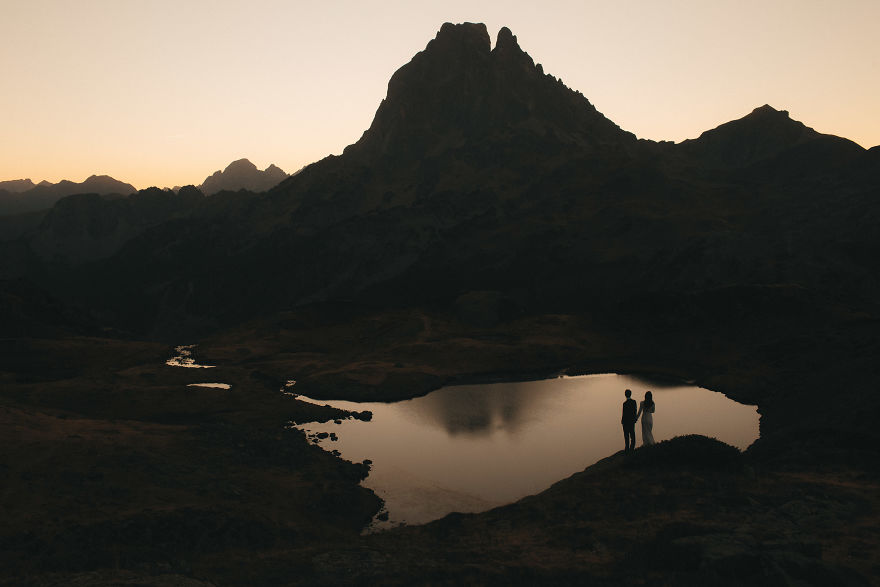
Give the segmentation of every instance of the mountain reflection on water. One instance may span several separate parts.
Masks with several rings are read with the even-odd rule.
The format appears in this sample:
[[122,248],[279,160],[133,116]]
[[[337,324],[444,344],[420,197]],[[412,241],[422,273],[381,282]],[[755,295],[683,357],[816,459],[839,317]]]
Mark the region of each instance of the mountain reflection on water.
[[517,383],[499,385],[448,387],[441,393],[435,392],[423,397],[409,406],[401,406],[414,418],[420,418],[423,422],[444,428],[451,435],[465,434],[476,436],[490,435],[499,430],[505,430],[513,435],[533,417],[531,411],[542,401],[542,397],[547,391]]
[[[628,376],[607,374],[524,382],[447,387],[419,398],[393,403],[326,402],[342,409],[373,412],[372,421],[345,420],[340,423],[311,423],[300,426],[327,450],[338,450],[343,458],[357,462],[369,459],[373,462],[370,474],[363,483],[385,500],[390,520],[375,525],[379,528],[401,523],[424,523],[452,512],[480,512],[533,494],[623,448],[620,413],[626,387],[632,390],[634,399],[641,400],[646,390],[652,390],[657,407],[654,419],[654,437],[658,442],[678,435],[703,433],[744,450],[759,436],[757,407],[738,404],[721,394],[690,385],[662,384]],[[322,432],[335,434],[319,441],[316,436]],[[637,440],[641,446],[641,432],[637,424]]]

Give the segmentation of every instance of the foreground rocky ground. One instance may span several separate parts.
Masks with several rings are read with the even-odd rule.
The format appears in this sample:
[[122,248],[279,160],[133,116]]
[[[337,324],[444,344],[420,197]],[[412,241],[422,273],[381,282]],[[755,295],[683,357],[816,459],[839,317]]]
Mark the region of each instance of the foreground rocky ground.
[[[208,370],[167,367],[172,345],[103,338],[4,339],[0,377],[0,465],[3,525],[0,529],[0,583],[12,585],[195,585],[548,583],[553,584],[875,584],[880,573],[880,482],[877,433],[870,424],[877,411],[874,320],[845,314],[806,323],[779,315],[737,317],[713,330],[701,328],[696,318],[646,327],[637,318],[610,324],[600,319],[556,314],[474,322],[465,307],[455,314],[415,310],[349,315],[335,307],[288,314],[201,342],[198,359],[219,367]],[[287,423],[347,417],[334,410],[300,402],[280,390],[285,379],[297,379],[295,390],[316,397],[390,399],[416,395],[450,382],[543,376],[564,370],[636,372],[687,378],[761,407],[763,436],[746,454],[704,437],[679,438],[630,455],[617,454],[523,501],[479,515],[452,515],[431,524],[362,537],[360,531],[381,503],[358,484],[368,467],[344,462],[312,445]],[[204,380],[230,383],[231,391],[185,387]]]

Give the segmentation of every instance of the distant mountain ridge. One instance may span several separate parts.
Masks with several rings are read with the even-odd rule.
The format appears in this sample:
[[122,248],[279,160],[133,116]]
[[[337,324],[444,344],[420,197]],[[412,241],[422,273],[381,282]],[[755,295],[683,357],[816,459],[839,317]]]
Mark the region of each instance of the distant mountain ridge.
[[222,171],[218,170],[210,176],[206,178],[199,188],[205,195],[212,195],[221,191],[238,191],[243,189],[254,192],[263,192],[275,186],[290,175],[271,163],[265,170],[261,171],[247,159],[240,159],[231,163]]
[[32,189],[36,186],[31,179],[23,179],[0,181],[0,191],[6,191],[12,193],[20,193]]
[[71,195],[85,193],[92,193],[102,195],[115,195],[126,196],[137,191],[135,187],[106,175],[92,175],[80,183],[64,180],[54,184],[47,181],[42,181],[36,185],[29,179],[0,182],[0,216],[30,212],[50,208],[61,198]]
[[[30,179],[21,179],[0,181],[0,217],[50,209],[59,200],[70,195],[90,193],[105,196],[112,195],[127,196],[138,191],[133,185],[118,180],[106,175],[92,175],[82,182],[63,180],[55,184],[44,180],[36,184]],[[262,171],[247,159],[241,159],[230,163],[223,171],[219,170],[207,178],[198,189],[205,195],[212,195],[222,191],[234,191],[245,190],[258,193],[272,188],[290,175],[272,163]],[[177,191],[181,188],[176,186],[172,191]]]

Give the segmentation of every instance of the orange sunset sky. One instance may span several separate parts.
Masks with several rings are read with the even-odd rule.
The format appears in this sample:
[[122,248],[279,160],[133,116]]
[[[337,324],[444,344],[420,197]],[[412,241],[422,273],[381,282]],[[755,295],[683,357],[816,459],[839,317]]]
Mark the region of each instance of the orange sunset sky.
[[370,123],[392,73],[426,45],[444,22],[485,22],[493,39],[502,25],[510,27],[523,49],[623,128],[645,139],[681,141],[768,103],[821,132],[847,137],[867,148],[880,144],[880,0],[820,0],[464,1],[423,2],[220,0],[0,0],[0,66],[4,85],[0,97],[0,179],[81,180],[92,174],[107,174],[140,187],[200,184],[207,175],[244,156],[262,168],[273,162],[290,173],[357,140]]

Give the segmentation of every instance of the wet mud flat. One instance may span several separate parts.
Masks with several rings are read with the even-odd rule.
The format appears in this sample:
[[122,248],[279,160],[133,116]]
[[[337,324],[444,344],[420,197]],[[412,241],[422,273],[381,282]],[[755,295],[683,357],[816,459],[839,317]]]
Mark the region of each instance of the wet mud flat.
[[[118,583],[244,585],[383,583],[391,584],[500,583],[712,584],[870,584],[878,574],[878,447],[867,420],[852,421],[852,400],[872,411],[878,398],[859,392],[870,384],[876,347],[873,322],[754,332],[747,325],[711,336],[691,332],[610,330],[580,316],[537,315],[479,330],[430,311],[376,313],[334,322],[306,313],[254,324],[199,343],[197,362],[214,365],[209,380],[229,383],[230,391],[186,387],[205,380],[199,369],[174,369],[164,364],[174,345],[133,341],[76,338],[8,341],[0,371],[2,511],[0,583],[12,585],[109,585]],[[679,438],[627,456],[616,454],[534,496],[482,514],[454,514],[432,523],[362,537],[361,529],[382,506],[378,499],[358,484],[369,471],[364,464],[346,462],[312,445],[288,424],[348,417],[344,412],[300,402],[280,390],[287,379],[309,396],[342,392],[351,399],[414,396],[446,383],[536,377],[565,370],[657,373],[689,379],[761,406],[761,439],[745,453],[703,437]]]

